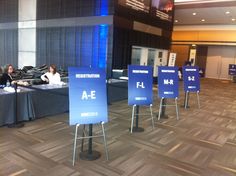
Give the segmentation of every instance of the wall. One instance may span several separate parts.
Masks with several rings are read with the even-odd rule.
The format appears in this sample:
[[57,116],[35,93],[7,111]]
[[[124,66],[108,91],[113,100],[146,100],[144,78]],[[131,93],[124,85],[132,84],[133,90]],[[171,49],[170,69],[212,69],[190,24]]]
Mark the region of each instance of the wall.
[[111,73],[113,38],[113,17],[110,15],[114,13],[114,0],[41,0],[37,0],[37,42],[36,47],[37,53],[36,66],[54,63],[60,68],[67,69],[68,66],[75,66],[98,67],[107,69],[108,77]]
[[171,52],[177,53],[176,60],[176,66],[179,66],[180,67],[184,65],[185,61],[187,61],[189,58],[189,53],[190,45],[172,45],[171,48]]
[[18,22],[17,24],[18,18],[18,0],[1,0],[0,3],[0,66],[3,66],[7,64],[11,64],[15,67],[19,66],[18,65]]
[[166,50],[170,50],[171,40],[171,36],[173,28],[173,24],[172,21],[163,20],[148,12],[144,12],[140,10],[136,10],[120,4],[117,0],[115,4],[114,25],[114,31],[113,54],[113,62],[112,67],[116,69],[126,69],[127,65],[131,64],[132,46],[136,46],[157,49]]

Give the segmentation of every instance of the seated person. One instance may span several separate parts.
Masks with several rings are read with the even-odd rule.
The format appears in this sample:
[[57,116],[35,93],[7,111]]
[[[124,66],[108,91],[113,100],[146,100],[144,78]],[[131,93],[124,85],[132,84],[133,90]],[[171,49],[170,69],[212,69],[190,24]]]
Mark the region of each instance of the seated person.
[[[1,78],[0,79],[0,85],[8,86],[12,84],[10,83],[13,83],[13,80],[11,74],[13,73],[13,69],[14,70],[12,65],[10,64],[8,65],[7,65],[4,73],[3,73]],[[6,84],[9,83],[9,85]]]
[[50,84],[61,84],[61,80],[60,75],[57,71],[56,66],[53,64],[51,64],[49,68],[49,72],[46,73],[41,76],[41,79],[46,82]]

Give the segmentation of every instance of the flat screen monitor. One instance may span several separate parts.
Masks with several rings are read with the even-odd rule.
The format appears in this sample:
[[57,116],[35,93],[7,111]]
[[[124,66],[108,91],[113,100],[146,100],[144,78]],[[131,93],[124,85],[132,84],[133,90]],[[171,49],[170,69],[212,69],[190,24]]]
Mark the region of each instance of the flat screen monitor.
[[172,0],[152,0],[150,13],[155,16],[161,19],[161,20],[170,21],[171,23],[173,16],[174,1]]

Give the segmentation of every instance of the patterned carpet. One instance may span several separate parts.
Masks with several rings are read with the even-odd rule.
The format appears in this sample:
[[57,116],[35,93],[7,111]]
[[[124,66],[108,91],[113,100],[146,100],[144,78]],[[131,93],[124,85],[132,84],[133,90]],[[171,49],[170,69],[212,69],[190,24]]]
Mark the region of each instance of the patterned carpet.
[[[155,100],[153,109],[155,114],[155,129],[152,131],[151,120],[149,116],[141,117],[140,126],[144,127],[145,131],[141,133],[136,133],[130,134],[128,130],[130,126],[131,114],[131,107],[127,106],[127,101],[117,102],[109,106],[109,123],[105,126],[106,130],[109,154],[109,162],[105,159],[103,143],[102,139],[95,139],[93,145],[94,149],[101,152],[102,157],[95,161],[88,161],[78,160],[73,168],[72,163],[72,155],[74,128],[68,125],[68,114],[62,114],[52,117],[48,117],[25,123],[25,127],[18,129],[10,129],[6,127],[0,127],[0,175],[4,176],[8,175],[13,176],[76,176],[78,175],[91,176],[179,176],[183,175],[190,176],[232,176],[236,174],[236,84],[234,83],[208,79],[201,80],[201,91],[200,95],[201,109],[197,109],[196,94],[190,94],[190,109],[186,110],[180,107],[183,103],[183,91],[181,82],[180,89],[179,109],[180,111],[180,120],[176,121],[175,111],[175,107],[167,107],[166,113],[169,117],[158,122],[156,116],[158,112],[159,100],[156,95],[156,90],[154,90],[155,96]],[[101,129],[98,125],[94,127],[94,134],[101,134]],[[148,113],[149,109],[145,107],[140,108],[141,113]],[[167,103],[173,104],[172,100]]]

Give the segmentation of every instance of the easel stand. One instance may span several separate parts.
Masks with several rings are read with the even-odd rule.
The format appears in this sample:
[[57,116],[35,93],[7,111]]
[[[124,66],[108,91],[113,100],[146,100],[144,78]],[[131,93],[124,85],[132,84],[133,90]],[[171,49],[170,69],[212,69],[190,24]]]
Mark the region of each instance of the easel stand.
[[[130,131],[131,133],[136,132],[143,132],[144,130],[143,128],[139,127],[139,116],[143,115],[144,116],[149,115],[147,114],[139,114],[139,106],[137,105],[133,105],[132,112],[131,126]],[[152,104],[149,105],[150,111],[150,112],[152,123],[152,129],[154,129],[154,121],[152,108]],[[133,124],[134,126],[134,118],[136,115],[136,125],[134,128]],[[136,114],[135,112],[136,109]]]
[[169,118],[168,115],[166,115],[165,111],[166,113],[166,98],[164,98],[162,102],[162,106],[163,105],[161,110],[161,114],[160,118],[167,119]]
[[184,105],[180,107],[182,107],[186,109],[190,108],[189,103],[190,93],[188,90],[186,93],[185,91]]
[[14,93],[15,97],[15,101],[13,102],[15,102],[14,109],[14,120],[13,124],[9,124],[8,127],[11,128],[19,128],[24,127],[24,123],[22,122],[18,122],[18,99],[17,88],[18,86],[16,82],[14,85],[15,92]]
[[[188,90],[186,93],[185,91],[185,95],[184,108],[186,109],[191,107],[188,105],[189,103],[190,92]],[[198,107],[200,110],[200,102],[199,91],[196,92],[197,98]]]
[[177,120],[179,120],[179,116],[178,105],[178,99],[176,96],[175,101],[175,105],[171,105],[163,104],[163,102],[165,98],[161,98],[160,106],[159,109],[158,120],[160,120],[162,112],[162,107],[165,106],[165,107],[168,106],[175,106],[176,108],[176,116]]
[[[102,133],[104,134],[100,135],[94,136],[92,134],[93,127],[93,124],[89,124],[89,133],[87,136],[85,130],[85,126],[84,124],[82,137],[79,137],[78,139],[78,131],[80,124],[78,124],[76,125],[75,134],[74,142],[73,157],[73,167],[75,164],[76,156],[77,140],[80,139],[82,140],[81,148],[80,159],[84,160],[88,160],[90,161],[95,160],[99,158],[100,158],[101,154],[99,152],[92,150],[92,139],[94,138],[103,137],[104,143],[104,147],[106,155],[106,159],[108,160],[109,159],[108,154],[106,138],[104,124],[104,122],[101,122]],[[84,151],[83,149],[84,139],[88,139],[88,150]]]

